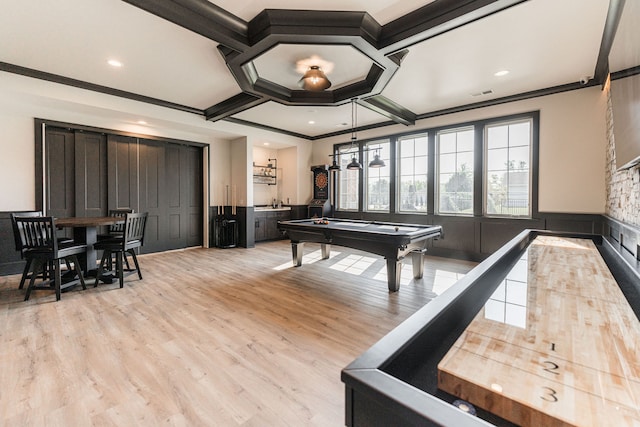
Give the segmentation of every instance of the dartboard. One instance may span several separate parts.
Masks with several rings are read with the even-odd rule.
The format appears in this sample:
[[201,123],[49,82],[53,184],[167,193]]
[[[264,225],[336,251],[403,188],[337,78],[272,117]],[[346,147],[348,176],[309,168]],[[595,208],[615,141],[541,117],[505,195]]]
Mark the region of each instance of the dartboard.
[[328,183],[328,181],[327,174],[321,172],[316,175],[315,183],[316,183],[317,188],[322,189],[326,187]]

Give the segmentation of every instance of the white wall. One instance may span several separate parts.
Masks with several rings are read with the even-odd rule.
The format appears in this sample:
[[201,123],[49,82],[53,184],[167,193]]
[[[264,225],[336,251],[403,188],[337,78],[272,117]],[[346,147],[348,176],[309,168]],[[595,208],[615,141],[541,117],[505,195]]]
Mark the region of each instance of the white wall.
[[[219,201],[215,190],[221,185],[231,185],[231,140],[247,136],[249,141],[270,140],[296,146],[295,173],[283,172],[282,199],[290,198],[292,204],[306,204],[312,196],[311,164],[326,164],[334,143],[346,141],[344,136],[313,142],[223,122],[209,123],[201,116],[7,73],[0,71],[0,212],[35,208],[34,131],[34,118],[38,118],[210,144],[211,181],[210,190],[211,204],[216,205]],[[579,90],[423,120],[411,127],[399,125],[358,133],[360,139],[392,134],[540,109],[540,177],[539,210],[545,212],[604,213],[605,204],[605,147],[606,135],[605,118],[606,98],[597,86]],[[253,195],[245,194],[236,201],[240,206],[253,204]],[[144,127],[135,122],[141,119],[150,123]],[[251,160],[247,161],[247,173],[251,173]],[[292,178],[297,182],[290,186]]]
[[[357,133],[359,139],[365,139],[398,133],[405,133],[433,127],[449,125],[519,113],[540,110],[539,212],[604,213],[605,203],[606,94],[597,86],[578,90],[453,114],[423,120],[409,127],[399,125]],[[343,142],[347,139],[343,136],[314,142],[313,149],[313,163],[321,164],[325,162],[328,154],[332,153],[333,144]]]
[[298,204],[298,190],[300,180],[298,174],[298,146],[289,148],[278,150],[279,165],[280,164],[284,165],[281,174],[279,170],[278,181],[278,185],[280,188],[280,199],[286,204]]
[[255,206],[271,204],[274,199],[279,200],[279,189],[282,178],[282,170],[285,163],[281,159],[277,150],[260,147],[253,147],[253,164],[265,166],[271,163],[276,164],[268,159],[277,159],[277,164],[278,164],[276,185],[258,184],[253,184],[253,205]]
[[[106,129],[210,144],[210,203],[215,206],[220,200],[219,187],[231,184],[231,140],[243,137],[270,141],[293,146],[307,141],[266,131],[246,127],[222,121],[213,123],[198,115],[71,87],[0,71],[0,211],[26,210],[35,208],[34,118],[43,119]],[[242,204],[246,203],[248,196],[245,191]],[[138,120],[147,121],[147,125],[137,124]]]

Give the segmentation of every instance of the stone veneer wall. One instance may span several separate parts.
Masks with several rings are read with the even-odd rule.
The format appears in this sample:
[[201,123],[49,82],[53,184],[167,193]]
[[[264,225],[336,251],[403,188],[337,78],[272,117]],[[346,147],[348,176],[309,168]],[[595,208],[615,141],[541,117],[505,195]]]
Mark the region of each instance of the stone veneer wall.
[[606,117],[607,137],[606,189],[606,194],[607,198],[605,210],[607,215],[625,223],[637,226],[640,226],[640,164],[629,169],[616,172],[616,161],[614,144],[612,104],[610,96],[610,89],[608,85],[607,90],[607,113]]

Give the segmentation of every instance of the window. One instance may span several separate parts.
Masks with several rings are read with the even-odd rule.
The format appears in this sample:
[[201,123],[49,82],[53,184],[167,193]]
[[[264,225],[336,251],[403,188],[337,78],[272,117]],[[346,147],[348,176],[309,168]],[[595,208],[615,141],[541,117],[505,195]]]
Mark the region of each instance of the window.
[[530,168],[532,119],[487,125],[485,129],[485,165],[485,202],[484,211],[485,215],[504,216],[531,216],[530,196],[531,178]]
[[[337,209],[343,211],[390,214],[389,220],[396,214],[445,215],[530,218],[537,215],[539,112],[535,111],[496,118],[490,118],[434,129],[426,129],[404,134],[333,145],[340,160],[341,172],[336,173]],[[377,153],[385,163],[386,167],[370,168],[369,164]],[[346,166],[354,156],[363,166],[362,170],[347,170]]]
[[398,140],[398,206],[398,210],[402,212],[427,212],[428,166],[428,142],[426,134],[422,134],[403,137]]
[[338,178],[338,188],[337,190],[339,195],[337,208],[340,210],[351,211],[357,211],[359,208],[358,203],[360,174],[358,170],[351,170],[347,169],[347,165],[351,162],[353,156],[358,157],[358,146],[345,145],[338,148],[339,160],[341,171],[337,174]]
[[[390,144],[389,140],[369,142],[366,146],[366,152],[365,161],[362,166],[366,171],[366,180],[367,184],[366,201],[367,211],[378,211],[389,212],[390,186]],[[373,160],[376,153],[385,163],[386,167],[372,168],[367,165]]]
[[473,215],[474,197],[473,193],[474,175],[474,127],[457,129],[438,132],[437,137],[437,165],[438,213]]

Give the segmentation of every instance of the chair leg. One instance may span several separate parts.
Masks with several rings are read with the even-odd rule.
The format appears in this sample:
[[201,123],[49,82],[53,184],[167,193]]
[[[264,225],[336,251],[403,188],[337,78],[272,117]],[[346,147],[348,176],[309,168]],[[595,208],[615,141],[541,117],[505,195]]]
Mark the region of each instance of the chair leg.
[[[83,290],[86,290],[86,286],[82,271],[77,257],[75,254],[73,257],[72,255],[72,261],[74,265],[74,267],[79,279]],[[68,266],[68,261],[67,264]]]
[[94,283],[94,287],[97,287],[101,276],[102,276],[104,269],[104,265],[106,261],[111,259],[111,251],[107,250],[104,250],[103,253],[102,257],[98,266],[98,269],[96,273],[96,278]]
[[24,301],[27,301],[29,299],[32,289],[33,289],[39,268],[43,268],[43,272],[46,267],[46,263],[43,263],[43,262],[36,259],[32,264],[33,267],[29,284],[27,288],[25,296]]
[[[131,270],[131,268],[127,257],[127,253],[126,251],[123,255],[124,257],[124,261],[127,270]],[[133,251],[134,250],[130,250],[129,252]]]
[[59,301],[61,298],[61,284],[62,280],[61,273],[61,260],[57,258],[54,262],[55,285],[56,301]]
[[31,258],[27,258],[19,286],[19,289],[23,289],[26,279],[28,278],[30,269],[32,265],[32,260]]
[[138,261],[135,253],[134,249],[131,249],[128,251],[131,255],[133,260],[140,280],[142,280],[142,276]]
[[121,250],[117,252],[116,259],[116,269],[118,273],[120,288],[123,288],[124,282],[123,260],[123,253],[125,253]]

